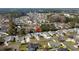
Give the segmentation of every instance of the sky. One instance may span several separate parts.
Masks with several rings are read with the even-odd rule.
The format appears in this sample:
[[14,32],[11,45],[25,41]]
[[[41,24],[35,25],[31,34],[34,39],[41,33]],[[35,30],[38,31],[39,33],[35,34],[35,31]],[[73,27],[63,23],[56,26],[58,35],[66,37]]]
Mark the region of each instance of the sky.
[[57,7],[64,8],[72,8],[73,7],[78,8],[79,6],[79,1],[77,0],[0,0],[0,7],[3,8],[8,8],[6,7],[11,8],[16,8],[14,7],[18,8],[22,7],[23,8],[46,8],[44,7],[49,8],[59,8]]

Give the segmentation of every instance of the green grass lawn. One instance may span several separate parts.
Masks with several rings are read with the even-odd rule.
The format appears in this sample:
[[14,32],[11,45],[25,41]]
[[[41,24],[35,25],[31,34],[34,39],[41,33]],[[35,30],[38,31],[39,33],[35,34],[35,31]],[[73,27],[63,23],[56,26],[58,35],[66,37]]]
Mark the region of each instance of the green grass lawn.
[[27,51],[28,50],[27,45],[28,44],[21,44],[19,47],[20,51]]
[[67,44],[72,45],[74,45],[76,43],[69,41],[68,40]]

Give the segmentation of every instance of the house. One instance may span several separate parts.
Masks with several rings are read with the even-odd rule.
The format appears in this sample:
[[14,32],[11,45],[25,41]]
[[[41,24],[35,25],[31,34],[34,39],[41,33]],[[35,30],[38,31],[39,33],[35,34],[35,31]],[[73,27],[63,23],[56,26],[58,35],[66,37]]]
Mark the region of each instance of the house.
[[8,30],[9,24],[9,18],[5,17],[2,17],[1,21],[0,22],[1,22],[0,27],[1,27],[1,31],[7,32],[6,31]]
[[14,41],[18,42],[19,41],[19,37],[17,36],[7,36],[3,39],[7,42],[12,41]]
[[43,33],[43,37],[48,40],[51,40],[51,36],[47,35],[49,34]]
[[19,42],[22,43],[26,43],[26,40],[25,42],[26,37],[24,36],[19,36]]
[[8,42],[5,41],[4,44],[6,46],[10,45],[8,43]]
[[9,35],[8,34],[4,32],[0,32],[0,37],[4,37]]
[[19,25],[24,24],[30,23],[28,21],[30,20],[29,16],[20,16],[22,17],[14,18],[13,20],[16,25],[21,24]]
[[49,42],[49,43],[51,47],[58,48],[61,44],[57,42]]
[[26,39],[27,44],[28,43],[30,42],[30,38],[28,36]]
[[51,47],[51,45],[48,41],[48,46]]
[[40,27],[41,26],[36,25],[35,28],[35,32],[41,32],[42,31]]
[[53,36],[54,33],[50,31],[47,33],[52,36]]
[[77,42],[73,39],[69,38],[65,41],[71,42],[70,41],[74,43]]
[[39,42],[40,39],[38,35],[34,34],[34,36]]
[[64,16],[69,17],[70,17],[70,14],[68,14],[64,13]]
[[29,43],[30,41],[30,37],[26,35],[22,41],[24,42],[22,43]]
[[61,36],[57,38],[59,39],[58,40],[62,42],[66,41],[65,40],[65,38]]
[[69,49],[67,48],[58,48],[57,51],[69,51]]
[[39,44],[35,43],[29,43],[28,46],[28,51],[37,51],[38,47],[39,49]]
[[25,43],[25,40],[21,40],[21,42],[20,40],[21,44]]

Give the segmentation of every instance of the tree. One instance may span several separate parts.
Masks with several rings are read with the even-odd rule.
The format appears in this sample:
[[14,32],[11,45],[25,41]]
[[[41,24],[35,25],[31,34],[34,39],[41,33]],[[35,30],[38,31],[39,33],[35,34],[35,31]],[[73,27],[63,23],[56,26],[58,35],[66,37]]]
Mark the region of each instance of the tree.
[[1,38],[0,36],[0,45],[4,44],[4,40],[5,41],[2,36]]
[[49,31],[49,27],[45,24],[41,24],[41,27],[42,31]]
[[58,14],[53,14],[55,15],[51,14],[49,15],[47,15],[47,21],[48,19],[50,23],[57,22],[64,22],[65,20],[65,18],[63,14],[62,15]]
[[18,34],[22,36],[26,35],[26,31],[25,28],[22,28],[19,32]]
[[42,31],[56,31],[57,30],[55,26],[53,25],[55,24],[42,24],[41,27]]
[[75,27],[75,23],[74,22],[70,22],[70,27],[73,28]]
[[51,24],[50,27],[51,32],[52,31],[56,31],[57,30],[54,24]]
[[79,21],[79,20],[78,16],[73,16],[75,17],[64,17],[67,19],[65,21],[66,23],[71,22],[78,23]]
[[12,20],[12,18],[13,17],[9,16],[9,23],[8,34],[11,35],[16,35],[17,34],[17,30],[16,26]]

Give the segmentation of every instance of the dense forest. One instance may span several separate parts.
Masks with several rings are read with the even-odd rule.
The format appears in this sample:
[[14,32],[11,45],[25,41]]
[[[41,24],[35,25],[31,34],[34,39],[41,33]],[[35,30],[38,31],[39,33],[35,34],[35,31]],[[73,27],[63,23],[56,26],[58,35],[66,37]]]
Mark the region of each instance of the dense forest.
[[0,8],[0,13],[7,13],[12,12],[23,13],[36,12],[40,13],[38,12],[42,13],[43,11],[43,13],[50,12],[54,12],[59,13],[63,12],[70,13],[79,13],[79,8]]

